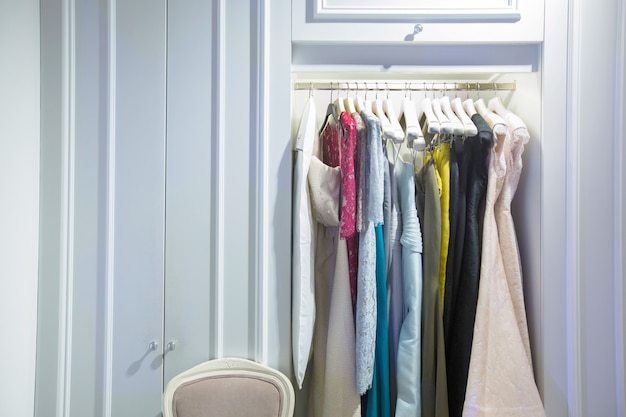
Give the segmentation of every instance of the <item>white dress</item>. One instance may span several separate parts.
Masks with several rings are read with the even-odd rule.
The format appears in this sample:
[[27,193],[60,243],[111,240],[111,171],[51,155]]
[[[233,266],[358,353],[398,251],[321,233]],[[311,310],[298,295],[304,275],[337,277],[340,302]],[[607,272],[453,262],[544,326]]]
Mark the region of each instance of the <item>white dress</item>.
[[293,177],[293,214],[292,257],[292,343],[294,371],[299,388],[301,389],[310,355],[315,317],[314,270],[314,253],[315,231],[317,226],[312,217],[310,195],[307,180],[316,133],[315,121],[315,104],[312,96],[307,103],[300,122],[294,149],[295,159]]

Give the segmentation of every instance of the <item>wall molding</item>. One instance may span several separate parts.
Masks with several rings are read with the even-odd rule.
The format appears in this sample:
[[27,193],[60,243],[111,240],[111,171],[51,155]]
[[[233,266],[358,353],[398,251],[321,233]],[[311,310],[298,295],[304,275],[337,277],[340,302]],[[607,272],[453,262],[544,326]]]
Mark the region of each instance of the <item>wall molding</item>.
[[116,49],[117,37],[116,26],[117,0],[108,0],[107,20],[108,26],[108,51],[107,55],[108,63],[108,83],[107,158],[107,173],[106,192],[107,196],[106,227],[106,285],[105,308],[105,335],[104,374],[103,417],[111,416],[112,407],[113,361],[114,306],[115,262],[115,252],[114,248],[115,236],[115,198],[116,172],[115,168],[116,122],[116,67],[117,63],[116,56]]
[[615,387],[616,391],[617,409],[620,415],[626,416],[626,307],[624,303],[626,286],[624,285],[623,278],[626,273],[626,223],[623,218],[626,214],[626,194],[624,190],[626,183],[626,170],[623,165],[626,161],[626,147],[623,142],[624,129],[626,128],[626,73],[626,7],[623,1],[618,1],[617,25],[618,29],[616,49],[615,118],[614,147],[615,186],[614,191],[615,198],[614,219],[615,224],[614,243],[614,271],[615,339],[615,353],[616,375]]
[[253,290],[255,294],[255,341],[254,354],[257,361],[264,364],[268,363],[269,344],[268,335],[269,330],[268,293],[269,278],[268,265],[269,228],[270,220],[268,216],[269,210],[267,201],[269,181],[268,175],[269,155],[269,105],[270,47],[270,4],[268,0],[264,0],[257,3],[255,11],[257,33],[253,34],[257,41],[255,48],[256,53],[254,66],[258,69],[252,87],[252,102],[254,106],[255,117],[252,135],[255,147],[252,152],[256,157],[254,174],[251,183],[255,196],[253,208],[255,248],[254,255],[254,286]]
[[581,96],[580,92],[581,86],[580,50],[581,46],[581,0],[570,0],[569,5],[568,30],[567,101],[568,105],[567,112],[567,197],[567,268],[566,300],[568,349],[567,354],[568,382],[568,400],[571,417],[583,417],[582,365],[581,354],[582,341],[581,334],[582,319],[580,291],[581,281],[580,261],[581,257],[580,234],[580,145]]
[[57,416],[69,417],[71,401],[71,385],[73,310],[74,252],[74,219],[75,197],[75,64],[75,0],[62,0],[62,75],[61,106],[62,110],[61,141],[62,150],[61,159],[61,227],[60,246],[61,250],[60,271],[59,302],[59,337],[57,387]]
[[225,29],[226,21],[226,0],[219,0],[214,2],[213,24],[215,28],[215,34],[213,48],[213,94],[212,101],[213,115],[217,115],[212,124],[213,145],[211,152],[211,159],[212,173],[215,180],[213,185],[211,207],[212,217],[211,228],[214,232],[211,244],[212,248],[211,252],[213,282],[212,295],[213,313],[212,332],[214,339],[211,356],[219,358],[223,357],[224,345],[224,251],[225,239],[224,222],[225,209],[224,205],[225,175],[225,116],[226,110],[225,99],[226,65],[225,61],[226,51],[226,33]]

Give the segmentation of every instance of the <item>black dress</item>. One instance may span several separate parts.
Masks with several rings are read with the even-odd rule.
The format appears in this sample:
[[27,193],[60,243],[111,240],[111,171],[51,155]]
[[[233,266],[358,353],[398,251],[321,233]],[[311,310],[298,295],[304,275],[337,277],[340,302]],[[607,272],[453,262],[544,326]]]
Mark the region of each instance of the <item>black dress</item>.
[[[471,119],[478,129],[477,135],[466,139],[463,144],[459,175],[459,189],[465,188],[465,214],[464,225],[459,212],[458,230],[464,229],[462,248],[455,246],[455,265],[460,265],[459,271],[455,269],[449,303],[450,307],[448,318],[449,330],[446,347],[447,376],[450,417],[461,417],[464,403],[471,351],[479,285],[482,241],[482,220],[484,215],[488,173],[488,158],[490,150],[494,143],[492,130],[484,119],[476,113]],[[461,190],[459,200],[463,199]],[[458,232],[455,239],[459,239]]]

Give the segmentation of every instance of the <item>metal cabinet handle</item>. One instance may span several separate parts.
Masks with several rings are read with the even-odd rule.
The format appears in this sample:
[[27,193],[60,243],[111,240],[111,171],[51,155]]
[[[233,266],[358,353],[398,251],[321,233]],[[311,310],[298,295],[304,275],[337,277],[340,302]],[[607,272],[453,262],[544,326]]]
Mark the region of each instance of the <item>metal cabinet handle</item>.
[[176,343],[173,341],[169,341],[166,346],[168,351],[172,351],[175,350],[176,346]]
[[154,341],[153,341],[148,345],[148,349],[152,351],[154,351],[158,349],[158,342]]

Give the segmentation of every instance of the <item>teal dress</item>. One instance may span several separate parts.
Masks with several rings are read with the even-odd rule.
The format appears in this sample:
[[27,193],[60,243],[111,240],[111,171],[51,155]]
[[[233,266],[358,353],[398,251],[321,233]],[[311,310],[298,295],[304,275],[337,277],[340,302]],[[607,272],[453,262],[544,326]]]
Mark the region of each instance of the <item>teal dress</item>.
[[[374,373],[373,378],[372,387],[368,395],[366,417],[390,417],[391,412],[390,395],[389,354],[388,334],[387,305],[384,301],[377,303],[377,317]],[[385,249],[382,224],[375,225],[376,241],[376,294],[378,300],[387,300]]]

